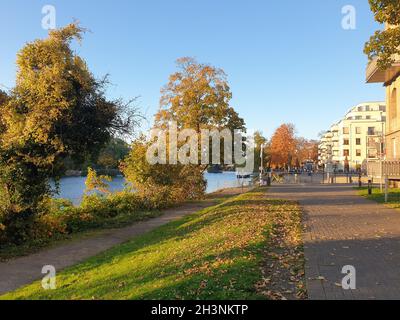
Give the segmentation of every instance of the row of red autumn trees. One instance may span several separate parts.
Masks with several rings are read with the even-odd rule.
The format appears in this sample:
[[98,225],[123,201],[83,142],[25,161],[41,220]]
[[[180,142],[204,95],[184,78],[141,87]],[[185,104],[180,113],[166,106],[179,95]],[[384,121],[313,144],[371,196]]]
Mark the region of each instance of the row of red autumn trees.
[[295,126],[292,124],[282,124],[275,132],[269,141],[262,137],[261,133],[256,133],[256,143],[264,145],[264,167],[273,168],[299,168],[308,161],[312,161],[316,163],[318,159],[318,142],[314,140],[309,140],[302,137],[297,137]]

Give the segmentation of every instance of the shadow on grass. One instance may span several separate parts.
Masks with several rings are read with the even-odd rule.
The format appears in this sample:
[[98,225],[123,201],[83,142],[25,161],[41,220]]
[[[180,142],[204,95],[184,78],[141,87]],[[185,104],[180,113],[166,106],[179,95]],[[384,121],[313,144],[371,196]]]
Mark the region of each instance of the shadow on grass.
[[[260,260],[262,256],[261,249],[266,246],[269,223],[265,221],[263,225],[258,227],[263,229],[264,235],[255,241],[242,241],[241,236],[248,236],[249,230],[243,230],[242,222],[251,223],[250,219],[259,212],[263,219],[271,215],[276,206],[292,203],[287,201],[267,199],[264,193],[257,192],[243,195],[214,207],[206,209],[175,222],[170,223],[132,241],[112,249],[77,266],[65,270],[59,277],[60,288],[53,292],[43,292],[37,283],[21,291],[21,295],[17,292],[14,298],[35,299],[72,299],[109,298],[140,299],[255,299],[262,298],[253,287],[260,277]],[[263,208],[269,208],[266,214]],[[254,224],[261,223],[255,219]],[[229,242],[234,244],[225,245]]]

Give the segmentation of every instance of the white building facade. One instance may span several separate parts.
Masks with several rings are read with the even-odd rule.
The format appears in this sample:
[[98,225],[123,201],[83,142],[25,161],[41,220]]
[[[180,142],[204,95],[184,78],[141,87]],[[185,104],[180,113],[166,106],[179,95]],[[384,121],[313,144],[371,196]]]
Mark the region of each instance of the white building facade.
[[319,164],[327,170],[346,171],[357,171],[363,168],[366,164],[366,160],[376,160],[383,156],[384,152],[384,143],[386,127],[386,106],[384,102],[371,102],[360,104],[350,109],[344,118],[330,128],[321,139],[319,150]]

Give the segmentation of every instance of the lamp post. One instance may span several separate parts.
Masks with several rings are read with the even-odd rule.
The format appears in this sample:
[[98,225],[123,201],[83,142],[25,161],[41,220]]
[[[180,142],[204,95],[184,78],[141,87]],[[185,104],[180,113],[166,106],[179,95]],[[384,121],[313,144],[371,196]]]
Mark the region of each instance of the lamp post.
[[385,131],[383,119],[383,114],[381,111],[381,127],[380,146],[379,145],[380,153],[380,188],[381,194],[383,191],[383,186],[384,180],[383,182],[384,170],[383,166],[384,156],[384,150],[385,136],[384,129]]
[[264,156],[264,150],[265,144],[261,144],[261,149],[260,156],[261,160],[260,171],[260,186],[263,186],[264,183],[263,178],[264,166],[263,162]]

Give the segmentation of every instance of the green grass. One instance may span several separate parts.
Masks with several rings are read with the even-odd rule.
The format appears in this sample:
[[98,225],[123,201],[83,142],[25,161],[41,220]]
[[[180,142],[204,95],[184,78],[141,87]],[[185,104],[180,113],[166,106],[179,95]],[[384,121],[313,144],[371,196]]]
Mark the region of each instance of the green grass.
[[358,192],[359,195],[376,202],[384,204],[388,206],[389,207],[396,209],[400,209],[400,189],[396,188],[390,188],[389,190],[388,197],[388,201],[389,202],[385,203],[385,196],[384,192],[382,193],[381,194],[380,188],[373,188],[372,190],[372,194],[370,195],[368,194],[368,190],[367,186],[362,188],[357,188]]
[[[43,291],[40,281],[2,297],[0,299],[162,299],[266,299],[268,288],[261,284],[266,276],[262,271],[266,261],[266,250],[270,253],[275,250],[283,252],[285,247],[301,251],[301,211],[296,203],[266,199],[266,189],[261,189],[226,200],[215,206],[201,211],[175,222],[170,223],[132,241],[114,248],[81,264],[68,269],[57,275],[57,289],[52,291]],[[304,274],[304,261],[301,254],[291,256],[290,264],[276,254],[277,264],[283,263],[293,278],[293,273]],[[280,244],[275,244],[279,232]]]
[[8,245],[0,248],[0,261],[6,261],[17,257],[24,256],[35,253],[45,248],[49,248],[73,241],[78,241],[82,239],[96,235],[107,229],[122,228],[138,222],[161,216],[162,212],[158,210],[154,210],[152,211],[137,211],[127,212],[118,216],[103,220],[87,230],[69,234],[57,234],[50,238],[44,239],[31,240],[19,245]]
[[[19,245],[9,244],[2,246],[0,244],[0,261],[6,261],[18,257],[35,253],[45,248],[49,248],[73,241],[78,241],[82,239],[96,235],[108,229],[120,228],[128,226],[138,222],[161,216],[163,211],[157,210],[124,210],[114,217],[96,217],[95,221],[91,221],[87,226],[83,222],[84,228],[80,230],[69,233],[55,233],[50,237],[45,238],[31,239]],[[182,204],[182,206],[205,202],[217,204],[227,200],[233,196],[235,192],[240,193],[238,190],[233,189],[221,190],[221,191],[206,195],[203,200],[196,200],[188,201]],[[231,191],[226,193],[225,191]]]

